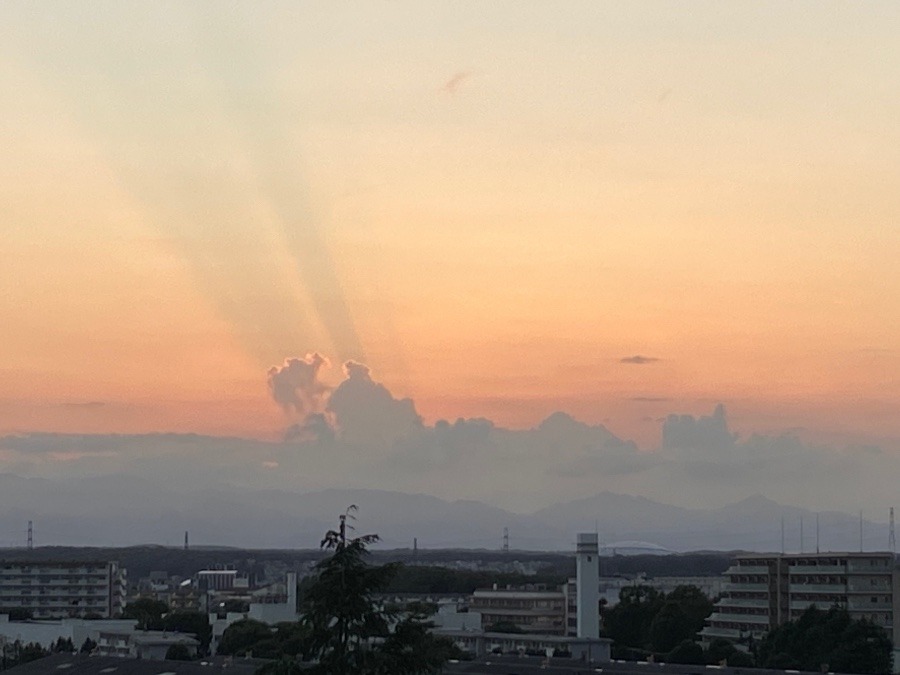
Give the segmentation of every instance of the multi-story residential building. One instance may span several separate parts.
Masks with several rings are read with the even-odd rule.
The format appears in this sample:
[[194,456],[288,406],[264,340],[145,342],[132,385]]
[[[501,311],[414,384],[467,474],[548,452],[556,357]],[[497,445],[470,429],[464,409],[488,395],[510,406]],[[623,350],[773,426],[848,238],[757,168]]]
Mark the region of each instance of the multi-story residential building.
[[746,647],[749,642],[760,639],[768,630],[798,617],[812,605],[825,609],[835,606],[846,608],[853,619],[867,619],[884,627],[896,645],[900,643],[900,621],[894,618],[900,609],[897,571],[893,553],[802,553],[798,554],[762,554],[740,556],[724,573],[726,580],[722,594],[701,635],[705,641],[720,637],[734,641],[737,645]]
[[120,616],[125,604],[125,570],[120,568],[116,562],[26,562],[0,562],[0,608],[28,610],[34,618],[54,618],[85,617],[114,618]]
[[548,635],[566,635],[566,593],[562,590],[509,588],[499,589],[495,587],[491,589],[477,589],[471,597],[469,604],[470,609],[481,614],[483,628],[487,630],[500,625],[514,625],[519,630],[525,633]]

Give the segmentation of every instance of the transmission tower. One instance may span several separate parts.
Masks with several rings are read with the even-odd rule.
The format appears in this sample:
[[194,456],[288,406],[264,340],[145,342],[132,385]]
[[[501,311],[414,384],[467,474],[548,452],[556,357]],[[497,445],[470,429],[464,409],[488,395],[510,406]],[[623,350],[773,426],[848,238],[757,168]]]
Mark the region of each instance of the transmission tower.
[[33,523],[30,519],[28,522],[27,537],[27,549],[32,551],[33,547]]
[[509,532],[508,527],[504,527],[503,532],[503,539],[502,550],[505,554],[509,552]]

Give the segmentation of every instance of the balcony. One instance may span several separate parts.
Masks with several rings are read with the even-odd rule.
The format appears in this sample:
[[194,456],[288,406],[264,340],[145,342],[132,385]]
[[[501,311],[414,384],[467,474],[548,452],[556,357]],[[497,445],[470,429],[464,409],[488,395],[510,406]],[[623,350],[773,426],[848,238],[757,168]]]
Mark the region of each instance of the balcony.
[[769,599],[728,598],[723,598],[718,602],[717,607],[740,607],[763,608],[769,608]]
[[792,583],[789,588],[789,592],[792,594],[804,593],[839,594],[844,595],[847,591],[847,586],[843,584],[808,584]]
[[847,604],[848,611],[862,612],[881,611],[889,611],[893,609],[893,604],[889,601],[883,601],[873,602],[860,599],[852,599]]
[[845,575],[847,572],[847,567],[839,565],[795,565],[788,568],[789,575],[811,574],[809,575]]
[[769,619],[767,615],[749,614],[741,614],[721,612],[714,612],[707,619],[712,622],[712,621],[735,623],[750,623],[769,626]]
[[724,573],[724,575],[769,575],[769,567],[760,565],[732,565]]
[[735,592],[743,592],[768,593],[769,587],[767,583],[762,582],[760,583],[727,583],[724,590]]

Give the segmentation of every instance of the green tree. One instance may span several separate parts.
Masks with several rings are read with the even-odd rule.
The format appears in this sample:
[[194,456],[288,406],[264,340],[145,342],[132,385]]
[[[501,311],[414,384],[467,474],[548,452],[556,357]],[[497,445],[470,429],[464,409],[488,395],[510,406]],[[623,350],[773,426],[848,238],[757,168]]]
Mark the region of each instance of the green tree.
[[813,606],[807,610],[795,621],[789,622],[770,631],[759,644],[758,653],[759,666],[769,668],[791,668],[818,671],[825,666],[828,670],[869,674],[888,673],[891,668],[891,642],[883,628],[867,620],[854,621],[845,609],[837,607],[824,611]]
[[221,655],[228,655],[243,656],[252,652],[256,655],[258,645],[272,639],[273,629],[265,623],[251,619],[244,619],[231,624],[226,628],[218,645],[217,653]]
[[623,588],[620,592],[619,603],[612,608],[603,608],[603,623],[605,636],[611,638],[617,645],[642,649],[648,645],[650,626],[654,618],[665,602],[665,595],[651,587],[640,585]]
[[706,657],[701,646],[691,640],[684,640],[673,649],[665,656],[665,663],[679,664],[702,665],[706,665]]
[[412,613],[399,614],[379,606],[374,598],[375,594],[385,589],[398,568],[396,564],[373,566],[366,562],[367,548],[378,540],[377,534],[347,537],[354,506],[340,517],[338,530],[328,530],[320,546],[332,553],[317,564],[314,578],[305,586],[302,604],[302,656],[316,662],[308,672],[332,675],[410,675],[433,672],[440,667],[449,651],[447,643],[434,637],[420,614]]
[[396,626],[380,647],[379,654],[378,673],[382,675],[416,675],[420,673],[430,673],[439,671],[443,663],[452,658],[459,658],[461,652],[452,641],[447,638],[434,635],[431,631],[432,625],[424,621],[423,615],[413,613],[405,616]]
[[161,628],[162,616],[168,612],[169,608],[166,603],[150,598],[140,598],[126,605],[121,618],[130,619],[135,619],[138,623],[138,628],[143,630],[156,629]]
[[171,645],[168,649],[165,655],[165,660],[184,661],[188,661],[192,660],[191,650],[183,643],[177,643]]
[[207,615],[196,611],[176,611],[168,614],[160,620],[162,630],[164,630],[194,635],[200,643],[200,654],[207,654],[212,636],[212,629]]
[[97,643],[90,638],[91,637],[86,637],[84,642],[83,642],[79,651],[83,654],[89,654],[97,647]]
[[23,664],[43,658],[49,654],[48,650],[44,649],[39,643],[31,642],[18,649],[18,664]]
[[679,604],[667,600],[653,618],[650,624],[648,633],[651,649],[657,652],[669,652],[683,641],[693,636],[693,631],[687,616]]
[[682,611],[689,627],[689,638],[702,631],[707,619],[714,609],[714,604],[698,587],[691,585],[683,585],[677,587],[666,596],[666,601],[677,604]]
[[721,638],[716,638],[711,641],[706,653],[706,661],[708,664],[715,665],[725,662],[729,662],[732,657],[737,651],[736,647],[728,640]]

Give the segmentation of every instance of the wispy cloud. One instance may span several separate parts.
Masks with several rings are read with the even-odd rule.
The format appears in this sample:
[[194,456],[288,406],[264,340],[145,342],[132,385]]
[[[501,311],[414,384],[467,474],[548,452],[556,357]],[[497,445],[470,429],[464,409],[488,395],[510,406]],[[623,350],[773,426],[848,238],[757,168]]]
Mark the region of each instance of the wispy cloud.
[[654,363],[660,361],[660,359],[655,357],[651,357],[642,355],[634,355],[632,356],[624,357],[620,359],[620,363],[642,365]]
[[668,402],[673,399],[666,397],[640,396],[630,398],[631,401],[645,403],[649,403]]
[[455,94],[464,82],[472,77],[473,75],[472,71],[459,71],[452,76],[441,88],[441,90],[450,94]]

